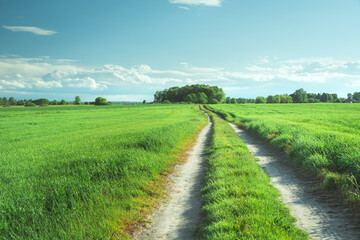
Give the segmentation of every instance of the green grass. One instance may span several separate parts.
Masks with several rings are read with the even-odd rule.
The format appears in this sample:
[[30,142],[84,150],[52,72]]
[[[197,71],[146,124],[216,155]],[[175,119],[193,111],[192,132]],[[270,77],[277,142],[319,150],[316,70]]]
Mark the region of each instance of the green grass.
[[136,106],[86,106],[27,108],[0,108],[0,239],[93,239],[126,238],[129,225],[134,224],[142,218],[144,213],[153,203],[153,198],[159,198],[161,187],[160,174],[166,172],[170,165],[179,160],[179,153],[196,134],[205,119],[193,105],[171,105],[151,106],[140,105]]
[[212,109],[227,119],[255,133],[268,141],[272,144],[284,150],[297,164],[301,165],[306,172],[317,176],[324,181],[321,187],[329,188],[327,187],[335,188],[341,192],[346,199],[360,207],[360,104],[300,104],[232,105],[211,105]]
[[232,239],[308,239],[308,235],[304,232],[296,228],[293,223],[295,219],[290,215],[289,211],[279,199],[280,194],[275,187],[270,184],[270,179],[260,166],[256,162],[256,160],[235,132],[225,121],[220,119],[216,116],[212,115],[214,125],[212,130],[213,132],[210,145],[207,149],[207,158],[208,168],[205,179],[205,185],[202,190],[203,210],[205,217],[198,234],[198,239]]

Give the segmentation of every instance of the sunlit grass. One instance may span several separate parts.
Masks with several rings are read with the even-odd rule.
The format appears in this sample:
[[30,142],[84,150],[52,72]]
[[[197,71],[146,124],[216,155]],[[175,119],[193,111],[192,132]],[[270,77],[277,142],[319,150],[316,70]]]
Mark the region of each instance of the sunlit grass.
[[229,120],[255,133],[268,141],[274,145],[286,151],[296,163],[302,166],[308,173],[316,175],[324,180],[322,187],[334,187],[341,191],[348,200],[355,203],[360,206],[359,190],[360,174],[360,104],[299,104],[235,105],[213,105],[210,107]]
[[6,108],[0,109],[0,235],[0,239],[95,239],[124,238],[129,224],[134,224],[142,217],[144,209],[152,206],[152,198],[160,197],[159,175],[179,159],[177,153],[195,135],[204,119],[194,105],[140,106],[103,106],[24,108]]

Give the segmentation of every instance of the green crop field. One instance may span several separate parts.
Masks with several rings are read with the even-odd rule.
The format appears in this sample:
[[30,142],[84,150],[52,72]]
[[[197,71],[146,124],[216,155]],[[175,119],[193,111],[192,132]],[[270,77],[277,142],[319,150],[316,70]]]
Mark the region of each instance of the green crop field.
[[360,104],[261,104],[257,105],[253,104],[238,105],[234,104],[214,105],[208,106],[213,110],[227,119],[255,133],[263,138],[268,140],[272,144],[286,151],[296,163],[302,165],[306,172],[319,176],[323,181],[322,187],[335,187],[350,201],[360,206],[360,188],[359,184],[360,180]]
[[143,211],[152,206],[152,198],[159,196],[159,175],[165,171],[179,159],[179,153],[194,137],[206,120],[194,105],[139,105],[135,106],[100,106],[16,108],[0,108],[0,239],[95,239],[124,238],[129,224],[133,224],[141,218]]

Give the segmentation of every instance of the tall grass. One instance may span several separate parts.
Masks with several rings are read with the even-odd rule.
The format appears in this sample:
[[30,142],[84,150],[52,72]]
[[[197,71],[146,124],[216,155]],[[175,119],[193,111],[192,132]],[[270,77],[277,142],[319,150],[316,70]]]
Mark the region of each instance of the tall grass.
[[278,104],[272,105],[226,105],[210,106],[213,110],[220,113],[227,119],[255,133],[268,141],[274,145],[286,151],[296,163],[302,166],[304,170],[310,174],[319,176],[323,181],[323,187],[332,187],[337,189],[350,201],[360,206],[359,190],[360,176],[360,117],[359,119],[360,108],[360,104],[298,104],[284,105]]
[[290,215],[289,211],[285,206],[278,198],[280,194],[275,187],[270,184],[270,179],[260,166],[256,162],[256,160],[235,132],[225,121],[220,119],[216,116],[212,115],[213,123],[213,132],[210,145],[207,149],[207,158],[208,168],[205,180],[205,185],[202,190],[202,196],[204,204],[203,211],[206,216],[199,230],[199,239],[294,239],[307,239],[308,235],[304,232],[296,228],[293,223],[296,220]]
[[94,107],[64,107],[0,109],[0,147],[0,239],[93,239],[126,238],[127,227],[139,221],[144,211],[153,204],[152,199],[160,194],[158,178],[169,166],[178,160],[176,153],[183,149],[184,144],[190,140],[205,119],[194,106],[177,105],[175,106],[116,106]]

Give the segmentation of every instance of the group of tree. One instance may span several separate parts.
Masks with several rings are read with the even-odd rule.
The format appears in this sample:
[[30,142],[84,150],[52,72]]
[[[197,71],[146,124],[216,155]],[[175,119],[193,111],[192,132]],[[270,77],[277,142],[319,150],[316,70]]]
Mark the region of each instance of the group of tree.
[[201,84],[194,85],[187,85],[183,87],[172,87],[168,89],[161,91],[157,91],[154,96],[154,102],[171,103],[181,103],[179,102],[188,103],[198,103],[203,104],[208,103],[212,104],[223,103],[225,102],[225,95],[222,89],[216,86],[212,86]]
[[336,93],[307,93],[303,88],[297,90],[293,93],[289,95],[288,94],[280,95],[270,95],[266,97],[259,96],[255,99],[238,98],[238,99],[227,97],[225,102],[231,104],[238,103],[242,104],[247,103],[255,103],[259,104],[270,103],[268,104],[277,103],[322,103],[320,102],[327,103],[353,103],[360,102],[360,92],[354,92],[353,94],[349,93],[347,98],[339,98]]
[[0,99],[0,106],[27,106],[25,107],[38,106],[57,105],[64,105],[68,104],[65,100],[57,101],[56,100],[50,101],[49,100],[45,98],[35,99],[36,100],[29,99],[15,100],[15,98],[13,97],[11,97],[8,99],[5,97],[1,98]]
[[[70,104],[79,105],[81,104],[81,100],[79,96],[76,96],[74,101],[72,102],[66,102],[64,99],[60,101],[54,100],[51,101],[45,98],[41,98],[33,100],[31,99],[15,100],[14,96],[9,98],[5,97],[0,98],[0,106],[5,106],[3,107],[12,106],[24,106],[29,107],[38,106],[59,105],[66,105]],[[92,102],[84,102],[85,105],[91,104],[98,105],[108,105],[110,104],[105,98],[99,97]]]

